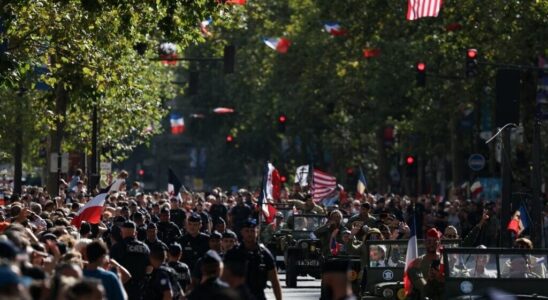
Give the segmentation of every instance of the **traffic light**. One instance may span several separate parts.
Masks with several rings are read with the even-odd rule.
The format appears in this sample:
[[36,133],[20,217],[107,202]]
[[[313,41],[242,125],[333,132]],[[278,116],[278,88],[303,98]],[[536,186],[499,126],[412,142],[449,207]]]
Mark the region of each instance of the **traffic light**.
[[225,139],[227,144],[231,144],[234,140],[234,139],[233,135],[229,134],[228,134]]
[[225,74],[229,74],[234,73],[235,53],[235,46],[231,45],[228,45],[224,47],[223,59],[224,65],[224,72]]
[[195,95],[198,93],[199,85],[199,72],[193,71],[192,70],[189,74],[189,95]]
[[354,168],[350,167],[349,166],[346,170],[346,179],[347,187],[350,187],[355,186],[355,185],[357,181],[356,175],[354,171]]
[[467,78],[471,78],[476,76],[478,73],[477,49],[467,49],[466,54],[465,74]]
[[419,62],[416,64],[417,78],[417,86],[420,87],[424,87],[426,83],[426,64],[423,62]]
[[406,173],[409,177],[413,177],[417,175],[417,165],[415,156],[411,155],[408,155],[405,157]]
[[280,179],[281,183],[286,183],[287,179],[286,176],[280,176]]
[[278,131],[281,133],[285,133],[286,127],[287,118],[285,114],[280,114],[278,117]]
[[138,169],[138,173],[137,171],[139,177],[142,178],[145,174],[145,173],[144,169]]

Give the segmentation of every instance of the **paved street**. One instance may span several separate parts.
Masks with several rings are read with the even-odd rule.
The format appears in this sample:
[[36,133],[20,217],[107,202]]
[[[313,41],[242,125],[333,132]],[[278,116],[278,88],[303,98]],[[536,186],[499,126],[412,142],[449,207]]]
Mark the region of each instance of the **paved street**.
[[[279,274],[282,287],[283,299],[319,299],[320,295],[320,289],[321,281],[316,279],[312,277],[299,277],[298,279],[297,288],[287,288],[285,285],[285,274]],[[272,289],[267,289],[266,292],[267,299],[271,300],[275,299]]]

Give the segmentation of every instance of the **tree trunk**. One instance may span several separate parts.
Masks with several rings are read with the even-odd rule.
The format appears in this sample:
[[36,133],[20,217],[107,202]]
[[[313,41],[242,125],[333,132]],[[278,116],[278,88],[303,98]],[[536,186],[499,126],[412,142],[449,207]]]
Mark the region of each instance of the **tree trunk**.
[[[14,167],[14,175],[13,179],[14,185],[14,193],[21,195],[22,189],[22,170],[23,148],[23,131],[21,126],[15,126],[15,138],[13,151]],[[17,108],[16,123],[17,125],[22,124],[22,115],[23,110],[22,105],[23,97],[20,95],[16,98],[18,110]]]
[[[56,153],[60,156],[61,150],[62,140],[64,133],[66,114],[68,102],[68,94],[64,87],[64,83],[60,81],[55,88],[55,113],[56,119],[55,130],[51,132],[50,136],[51,140],[50,147],[48,154]],[[59,160],[57,168],[49,168],[49,172],[47,189],[50,195],[59,195],[59,181],[61,178],[60,162]],[[48,157],[48,166],[50,163],[50,157]],[[50,172],[54,169],[58,172]]]
[[385,193],[387,190],[388,166],[388,162],[386,150],[384,142],[384,126],[380,126],[377,130],[376,135],[378,159],[377,161],[378,165],[378,176],[377,180],[378,184],[378,188],[377,189],[379,193]]
[[453,187],[457,187],[462,180],[462,165],[463,163],[461,158],[462,156],[462,151],[460,135],[458,131],[458,121],[454,113],[450,118],[449,126],[451,150],[451,163],[452,177]]

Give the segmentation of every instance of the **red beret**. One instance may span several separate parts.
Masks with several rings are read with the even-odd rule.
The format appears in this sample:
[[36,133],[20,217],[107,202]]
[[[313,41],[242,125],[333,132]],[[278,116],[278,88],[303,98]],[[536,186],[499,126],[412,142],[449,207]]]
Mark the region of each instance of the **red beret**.
[[437,239],[441,239],[442,233],[435,228],[431,228],[426,232],[426,236],[429,237]]

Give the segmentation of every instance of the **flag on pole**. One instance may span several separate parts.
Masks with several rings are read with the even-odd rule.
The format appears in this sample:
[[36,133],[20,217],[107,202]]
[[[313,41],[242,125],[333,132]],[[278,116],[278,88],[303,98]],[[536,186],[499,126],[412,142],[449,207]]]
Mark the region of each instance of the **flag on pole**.
[[439,13],[442,4],[442,0],[408,0],[407,20],[414,20],[425,17],[437,17]]
[[338,22],[325,22],[324,25],[324,30],[333,36],[341,36],[346,34],[347,32],[346,30],[342,28]]
[[530,223],[529,213],[528,212],[524,202],[522,200],[522,204],[521,202],[519,210],[520,212],[520,217],[523,227],[524,230],[528,228]]
[[185,128],[184,118],[179,114],[175,113],[172,113],[170,117],[171,131],[172,134],[176,135],[181,134],[184,132]]
[[288,50],[291,44],[291,42],[287,39],[282,37],[280,38],[267,38],[263,39],[264,43],[269,47],[275,50],[280,53],[285,54]]
[[173,196],[179,198],[179,192],[182,186],[182,184],[171,168],[169,168],[168,171],[168,185],[167,190],[170,196]]
[[317,203],[319,202],[331,194],[337,187],[336,178],[326,173],[316,169],[313,169],[313,184],[312,188],[313,200]]
[[404,284],[405,294],[408,295],[412,292],[412,284],[407,272],[416,258],[418,257],[417,243],[416,230],[416,221],[415,210],[413,207],[413,213],[411,222],[410,227],[410,237],[408,241],[404,273]]
[[[266,224],[270,224],[274,219],[277,211],[275,207],[268,201],[274,199],[272,196],[277,194],[279,200],[281,181],[278,172],[269,161],[265,166],[262,183],[262,188],[260,196],[258,200],[258,205],[261,210],[261,215],[264,216],[264,220]],[[273,178],[277,177],[277,179]]]
[[84,221],[91,224],[97,224],[100,222],[106,200],[108,197],[110,192],[118,190],[113,189],[114,185],[112,185],[100,191],[100,193],[94,197],[89,201],[77,212],[76,216],[72,219],[71,224],[79,228],[82,222]]
[[359,169],[359,176],[357,184],[357,192],[361,195],[363,195],[367,190],[367,182],[365,176],[361,167]]
[[308,179],[309,169],[309,165],[303,165],[296,168],[295,183],[300,185],[302,187],[308,186]]

